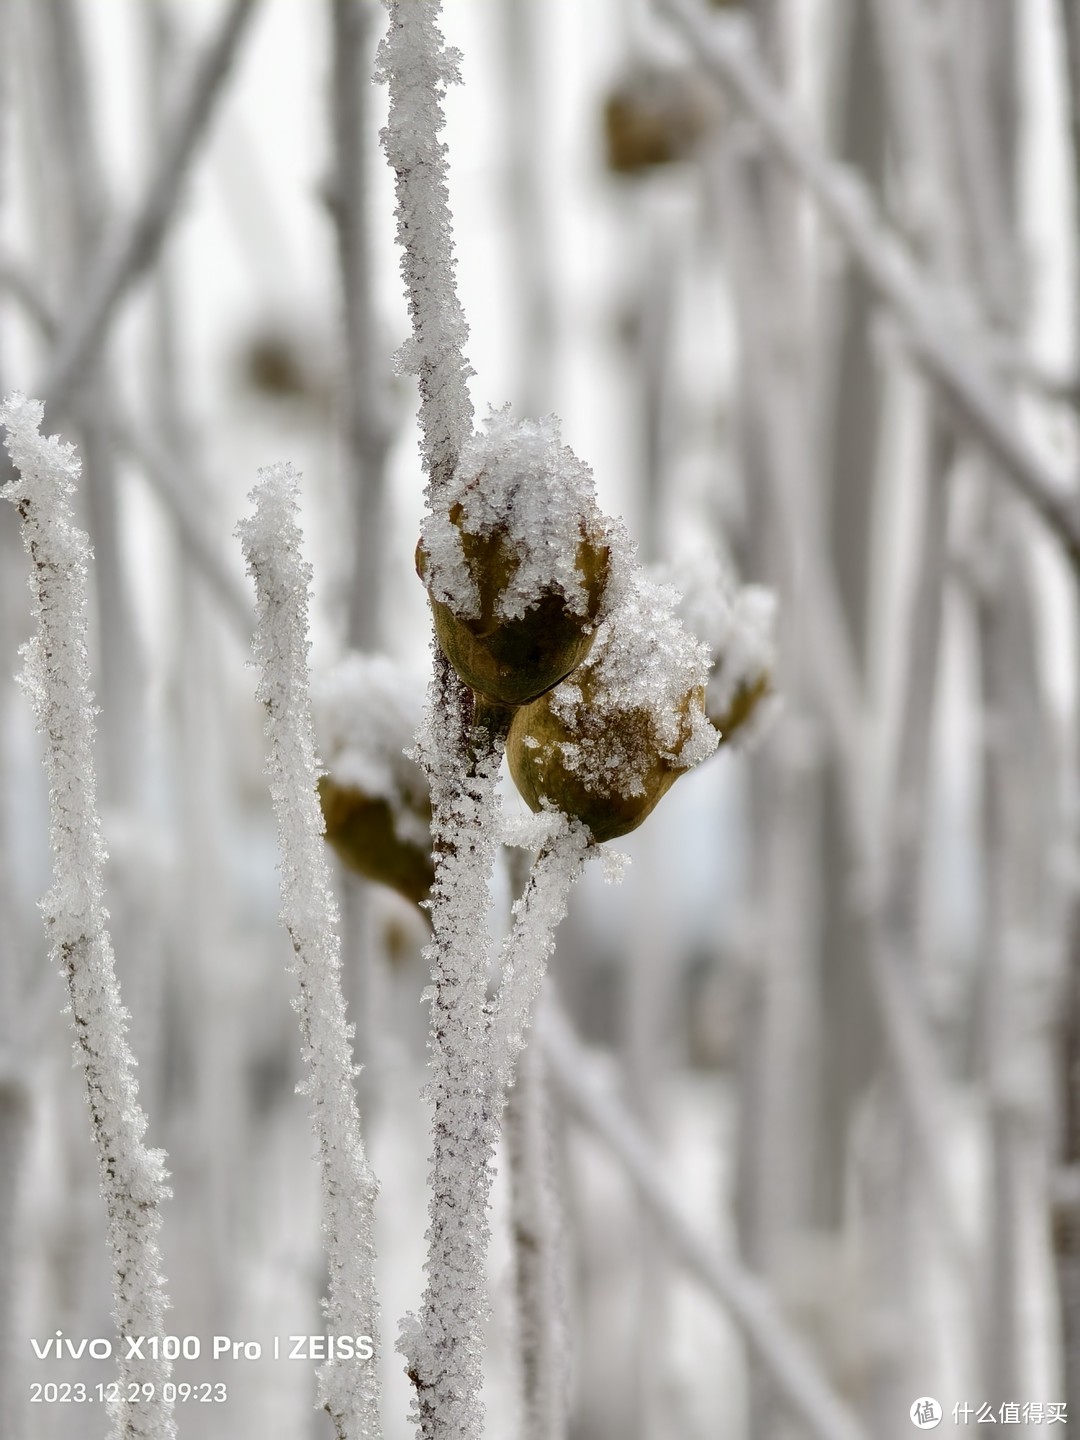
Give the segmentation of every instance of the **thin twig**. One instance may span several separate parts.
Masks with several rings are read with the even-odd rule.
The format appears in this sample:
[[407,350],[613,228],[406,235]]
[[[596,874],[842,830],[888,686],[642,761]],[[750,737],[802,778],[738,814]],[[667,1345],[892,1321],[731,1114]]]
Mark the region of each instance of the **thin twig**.
[[[183,551],[219,601],[224,614],[245,646],[250,642],[254,612],[242,584],[227,567],[194,496],[214,493],[214,487],[200,476],[189,478],[182,473],[184,462],[177,461],[155,437],[121,414],[119,403],[111,397],[109,424],[114,442],[135,460],[174,524]],[[57,318],[31,277],[17,268],[18,284],[13,290],[24,309],[46,338],[56,334]],[[0,287],[4,282],[4,270],[0,265]]]
[[193,154],[203,138],[257,0],[231,0],[217,32],[205,49],[156,169],[135,212],[105,244],[88,280],[83,303],[65,327],[40,391],[52,414],[63,409],[101,346],[120,303],[156,257],[176,209],[180,188]]
[[[320,1156],[329,1283],[325,1311],[330,1335],[368,1338],[374,1352],[377,1327],[373,1225],[377,1184],[365,1155],[354,1088],[352,1047],[341,986],[340,944],[317,788],[317,767],[309,690],[307,609],[310,571],[300,557],[300,532],[296,520],[297,476],[287,465],[264,470],[253,496],[256,513],[237,528],[259,597],[255,649],[262,673],[258,693],[267,711],[266,732],[270,743],[267,766],[282,855],[282,919],[292,942],[299,985],[298,1013],[308,1076],[303,1089],[312,1102],[311,1116]],[[376,1440],[381,1433],[378,1356],[331,1356],[319,1371],[319,1398],[334,1423],[337,1440]]]
[[862,1428],[842,1398],[834,1391],[764,1285],[755,1279],[738,1261],[721,1253],[684,1215],[665,1178],[666,1164],[643,1133],[638,1123],[597,1072],[597,1064],[553,1005],[544,1007],[538,1029],[550,1075],[568,1108],[597,1135],[618,1159],[656,1221],[658,1233],[687,1271],[713,1295],[736,1323],[759,1361],[769,1369],[778,1389],[817,1440],[867,1440]]
[[331,118],[335,157],[331,208],[337,242],[344,324],[344,360],[341,395],[348,462],[347,491],[353,546],[348,605],[348,644],[353,650],[377,650],[380,642],[380,600],[387,457],[394,432],[389,418],[385,363],[378,339],[369,230],[368,119],[371,36],[378,13],[374,0],[330,0],[333,52],[331,95]]
[[388,0],[391,24],[379,50],[377,78],[388,81],[391,116],[381,135],[387,157],[396,175],[398,238],[402,251],[401,268],[408,294],[414,336],[401,350],[404,367],[417,373],[421,397],[420,419],[429,484],[429,504],[452,475],[463,445],[472,432],[473,409],[466,382],[472,371],[463,353],[469,330],[457,293],[452,223],[448,204],[446,147],[437,138],[444,120],[441,101],[447,86],[460,80],[458,52],[447,48],[436,24],[441,0]]

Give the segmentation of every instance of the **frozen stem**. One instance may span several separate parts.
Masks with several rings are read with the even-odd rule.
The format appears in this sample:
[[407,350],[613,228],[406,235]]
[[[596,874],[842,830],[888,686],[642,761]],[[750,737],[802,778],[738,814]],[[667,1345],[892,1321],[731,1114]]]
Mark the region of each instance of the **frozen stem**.
[[[329,1284],[325,1309],[328,1332],[336,1335],[377,1337],[373,1216],[377,1185],[365,1155],[354,1088],[351,1039],[341,987],[340,943],[317,789],[318,774],[309,690],[308,590],[311,571],[300,555],[301,535],[295,518],[298,475],[287,465],[264,469],[253,495],[255,515],[237,528],[257,591],[256,657],[262,673],[257,693],[267,712],[268,772],[281,849],[282,920],[292,942],[300,991],[296,1000],[307,1076],[302,1088],[312,1103],[312,1120],[320,1157]],[[319,1399],[333,1421],[337,1440],[374,1440],[381,1434],[378,1353],[369,1360],[328,1360],[319,1371]]]
[[463,353],[469,330],[456,291],[452,222],[448,200],[446,147],[438,138],[444,119],[441,101],[447,86],[460,80],[458,51],[447,49],[436,23],[441,7],[440,0],[387,0],[391,25],[379,49],[377,77],[388,82],[390,105],[388,124],[381,133],[387,158],[396,175],[398,237],[414,335],[401,351],[402,368],[418,375],[421,398],[420,418],[429,483],[429,503],[454,472],[462,447],[473,431],[473,409],[466,382],[472,372]]
[[[0,422],[8,431],[6,445],[17,475],[1,492],[18,510],[24,543],[32,565],[30,579],[38,631],[25,648],[24,684],[45,739],[45,764],[50,790],[50,839],[54,860],[54,885],[41,904],[53,954],[68,986],[77,1060],[83,1071],[107,1217],[107,1234],[113,1269],[114,1318],[121,1336],[161,1337],[167,1305],[159,1251],[160,1205],[167,1195],[163,1152],[145,1147],[146,1117],[138,1101],[133,1059],[126,1037],[128,1015],[122,1006],[103,900],[104,852],[93,767],[94,707],[86,645],[87,576],[91,553],[87,536],[74,525],[70,499],[81,469],[73,447],[40,435],[43,405],[14,393],[0,407]],[[171,1405],[161,1395],[172,1366],[162,1358],[128,1356],[125,1344],[119,1358],[119,1398],[111,1404],[115,1440],[170,1440],[176,1433]],[[144,1384],[152,1387],[153,1399],[132,1398]]]

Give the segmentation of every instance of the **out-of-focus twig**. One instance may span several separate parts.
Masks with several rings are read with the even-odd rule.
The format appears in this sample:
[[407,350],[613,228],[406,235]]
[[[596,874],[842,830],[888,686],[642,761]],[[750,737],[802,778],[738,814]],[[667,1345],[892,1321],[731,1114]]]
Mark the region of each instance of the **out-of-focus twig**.
[[685,1216],[665,1177],[666,1165],[628,1109],[597,1072],[597,1064],[552,1004],[542,1010],[537,1026],[549,1074],[565,1105],[599,1137],[620,1162],[657,1223],[657,1232],[683,1266],[713,1295],[737,1324],[758,1360],[769,1370],[781,1394],[817,1440],[866,1440],[859,1422],[823,1376],[768,1292],[738,1261],[721,1253]]
[[353,649],[374,650],[380,643],[380,560],[384,542],[385,469],[393,431],[387,413],[386,376],[375,313],[369,215],[370,178],[366,150],[368,136],[367,93],[370,87],[371,37],[379,11],[373,0],[331,0],[332,50],[331,118],[335,153],[331,206],[337,244],[344,317],[345,360],[341,395],[348,462],[348,499],[354,550],[348,598],[348,645]]
[[219,28],[201,57],[155,171],[135,211],[110,238],[106,240],[88,279],[83,303],[64,327],[55,354],[40,389],[46,406],[54,414],[63,409],[101,345],[121,301],[154,260],[175,212],[182,180],[193,155],[205,132],[257,0],[230,0]]
[[1042,459],[1018,428],[991,375],[957,337],[942,316],[942,307],[897,237],[875,211],[857,177],[823,156],[764,74],[745,29],[736,21],[714,22],[694,0],[656,0],[662,12],[670,16],[689,39],[708,74],[749,113],[772,150],[805,187],[834,228],[874,292],[899,323],[916,362],[942,392],[970,432],[1056,535],[1074,568],[1080,569],[1080,505],[1067,480]]
[[[225,615],[245,645],[249,642],[253,624],[253,609],[242,584],[227,568],[199,510],[195,496],[212,492],[209,484],[191,484],[182,473],[182,467],[150,433],[135,426],[129,418],[119,413],[119,403],[110,406],[110,423],[114,442],[134,459],[170,516],[181,544],[192,563],[218,599]],[[45,336],[56,333],[56,317],[30,276],[16,266],[13,272],[20,277],[15,292],[20,303]],[[5,273],[0,265],[0,286]]]

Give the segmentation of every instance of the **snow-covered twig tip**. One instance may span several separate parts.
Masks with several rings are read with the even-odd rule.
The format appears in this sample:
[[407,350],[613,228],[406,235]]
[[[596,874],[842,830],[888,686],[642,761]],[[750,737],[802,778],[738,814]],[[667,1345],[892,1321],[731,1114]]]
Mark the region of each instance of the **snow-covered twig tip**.
[[386,0],[391,24],[378,52],[376,79],[389,83],[389,124],[380,132],[387,158],[396,175],[398,238],[402,248],[401,267],[408,293],[414,334],[399,353],[403,369],[418,375],[421,395],[420,422],[431,495],[450,478],[473,427],[473,410],[466,383],[472,372],[463,352],[469,329],[456,292],[452,228],[447,185],[446,147],[438,139],[444,119],[441,101],[447,86],[460,80],[458,51],[446,48],[436,23],[441,9],[440,0]]
[[288,464],[260,471],[260,483],[252,495],[256,513],[237,527],[257,592],[256,658],[262,672],[257,693],[267,712],[268,773],[281,850],[282,919],[293,945],[299,988],[297,1004],[307,1076],[303,1089],[312,1101],[312,1117],[322,1170],[329,1290],[325,1305],[328,1328],[332,1334],[370,1337],[370,1358],[330,1359],[319,1371],[319,1399],[333,1420],[338,1440],[367,1440],[380,1434],[373,1212],[378,1187],[365,1156],[353,1083],[354,1065],[340,977],[340,942],[317,791],[318,773],[309,691],[308,590],[311,570],[300,555],[301,537],[296,518],[298,475]]
[[[161,1337],[167,1305],[159,1253],[160,1204],[167,1195],[163,1153],[143,1145],[147,1119],[138,1102],[132,1055],[125,1038],[127,1015],[121,1003],[103,899],[104,848],[98,811],[93,761],[94,707],[86,645],[86,581],[91,552],[87,536],[74,525],[70,500],[81,468],[73,447],[40,435],[43,405],[14,393],[0,407],[0,422],[17,476],[0,493],[16,506],[32,568],[29,580],[39,630],[24,648],[24,684],[46,741],[44,759],[50,787],[50,838],[54,861],[54,887],[41,903],[53,955],[67,983],[76,1038],[74,1053],[83,1071],[106,1208],[108,1240],[113,1266],[114,1317],[121,1335]],[[162,1396],[172,1366],[162,1358],[128,1356],[123,1345],[119,1361],[119,1397],[112,1406],[116,1440],[168,1440],[176,1434],[171,1407]]]

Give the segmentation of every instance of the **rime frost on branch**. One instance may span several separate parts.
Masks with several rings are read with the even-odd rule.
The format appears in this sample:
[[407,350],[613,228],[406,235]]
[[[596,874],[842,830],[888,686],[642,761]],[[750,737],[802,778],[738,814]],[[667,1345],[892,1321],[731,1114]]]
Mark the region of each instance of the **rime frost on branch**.
[[438,138],[444,119],[441,101],[449,84],[460,82],[459,52],[446,48],[436,22],[441,9],[440,0],[386,0],[391,23],[378,51],[376,79],[388,82],[390,102],[388,124],[380,133],[387,157],[396,174],[397,234],[402,250],[401,268],[408,294],[414,334],[399,353],[403,369],[419,376],[424,459],[429,478],[429,499],[449,478],[473,426],[473,410],[466,383],[472,372],[463,353],[469,330],[456,292],[451,219],[448,202],[446,147]]
[[[104,848],[97,805],[93,760],[94,708],[86,646],[86,581],[91,552],[87,536],[74,525],[70,501],[80,469],[73,447],[40,435],[44,406],[15,393],[0,406],[0,422],[7,430],[6,446],[18,474],[1,493],[16,506],[32,568],[29,579],[39,631],[26,646],[23,682],[45,739],[45,763],[50,789],[50,838],[54,861],[54,887],[41,903],[53,956],[66,980],[75,1032],[75,1057],[83,1070],[107,1216],[107,1232],[113,1270],[114,1317],[121,1335],[162,1336],[167,1305],[158,1243],[161,1202],[167,1197],[163,1152],[145,1147],[146,1116],[139,1105],[131,1053],[125,1037],[128,1016],[121,1003],[103,899]],[[116,1440],[168,1440],[176,1434],[171,1406],[161,1396],[172,1366],[164,1359],[128,1357],[123,1345],[119,1361],[120,1399],[111,1405]],[[143,1384],[153,1386],[154,1399],[132,1398]]]
[[490,1038],[491,1073],[497,1099],[512,1085],[516,1063],[522,1050],[542,984],[547,962],[555,947],[554,932],[565,915],[571,889],[582,872],[591,836],[585,826],[555,811],[556,830],[543,845],[533,865],[524,893],[513,905],[514,924],[504,944],[500,985],[493,1003]]
[[[309,1073],[301,1088],[310,1099],[321,1167],[329,1281],[325,1312],[330,1333],[377,1337],[377,1301],[374,1278],[373,1212],[378,1187],[365,1157],[354,1090],[351,1039],[340,982],[340,945],[317,791],[318,773],[309,693],[308,589],[311,571],[300,555],[301,537],[296,518],[297,474],[286,464],[260,471],[260,483],[252,494],[256,513],[237,527],[257,592],[256,658],[262,672],[257,695],[267,710],[268,772],[281,849],[282,920],[293,943],[303,1057]],[[370,1360],[329,1360],[319,1371],[319,1401],[332,1417],[338,1440],[371,1440],[380,1435],[378,1355]]]
[[[588,469],[561,446],[556,422],[514,422],[505,409],[490,418],[484,433],[474,438],[463,351],[466,330],[455,290],[440,99],[457,70],[437,28],[438,0],[389,0],[390,30],[379,52],[380,75],[390,86],[390,118],[382,139],[397,177],[398,230],[414,332],[405,357],[420,379],[428,510],[416,558],[430,595],[438,643],[428,713],[417,752],[430,780],[436,865],[431,893],[430,1086],[434,1110],[427,1284],[420,1317],[408,1317],[400,1342],[415,1389],[414,1413],[422,1440],[481,1440],[483,1416],[480,1392],[491,1159],[502,1103],[570,884],[580,869],[589,832],[567,821],[539,858],[506,947],[503,984],[493,1010],[487,1005],[487,916],[498,826],[495,787],[512,710],[538,700],[585,661],[600,623],[629,591],[630,552],[620,530],[599,516]],[[668,666],[653,667],[657,743],[686,766],[705,752],[704,715],[672,715],[673,706],[692,707],[685,685],[677,702],[667,692]],[[630,645],[626,667],[640,658],[632,643],[647,638],[636,629],[612,644]],[[672,622],[671,633],[689,656],[699,650]],[[701,692],[708,661],[701,651]],[[631,606],[627,618],[648,626]]]

